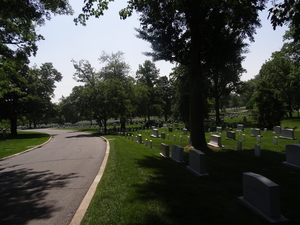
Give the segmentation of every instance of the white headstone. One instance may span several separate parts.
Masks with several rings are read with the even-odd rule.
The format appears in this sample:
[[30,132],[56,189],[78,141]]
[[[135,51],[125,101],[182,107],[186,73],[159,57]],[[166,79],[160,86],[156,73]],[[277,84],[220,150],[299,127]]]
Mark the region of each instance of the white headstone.
[[255,156],[259,157],[261,154],[261,152],[260,145],[255,145]]
[[180,163],[184,163],[183,155],[184,151],[183,147],[178,145],[172,145],[172,153],[170,159],[174,160],[176,162]]
[[251,137],[258,137],[256,136],[261,135],[260,130],[261,129],[251,129]]
[[242,134],[242,141],[246,141],[245,134]]
[[287,223],[289,220],[281,215],[280,204],[280,191],[278,185],[267,178],[259,174],[252,173],[251,171],[247,173],[243,173],[243,196],[237,198],[238,202],[242,204],[266,220],[273,224]]
[[237,141],[237,150],[240,151],[242,150],[242,141]]
[[286,161],[282,164],[284,165],[298,169],[300,169],[300,144],[289,144],[291,145],[286,145]]
[[210,174],[206,173],[205,166],[205,154],[202,152],[198,150],[193,149],[189,151],[189,166],[186,167],[188,171],[193,173],[194,174],[199,177],[208,178]]
[[261,143],[261,136],[259,135],[257,135],[257,143]]
[[221,142],[221,136],[217,135],[211,135],[210,138],[210,143],[209,141],[208,145],[216,147],[224,147]]
[[226,132],[227,136],[226,139],[229,140],[235,140],[236,138],[235,132],[233,131],[228,131]]
[[273,138],[273,143],[274,145],[278,145],[278,138],[279,137],[275,136]]
[[169,157],[169,145],[168,145],[164,143],[162,143],[161,146],[161,151],[160,155],[167,158]]
[[293,140],[295,139],[294,136],[294,130],[292,129],[282,129],[281,132],[281,136],[278,138],[285,139]]

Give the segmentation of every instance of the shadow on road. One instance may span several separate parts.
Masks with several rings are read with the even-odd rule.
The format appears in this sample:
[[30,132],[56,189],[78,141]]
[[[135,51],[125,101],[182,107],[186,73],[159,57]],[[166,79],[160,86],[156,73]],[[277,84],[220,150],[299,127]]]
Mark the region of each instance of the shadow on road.
[[55,206],[57,202],[45,202],[45,196],[47,196],[47,190],[55,189],[65,187],[69,179],[77,178],[76,174],[72,173],[64,175],[58,175],[48,171],[35,171],[28,169],[19,169],[0,173],[0,225],[25,224],[32,219],[43,219],[50,218],[52,213],[60,209]]
[[95,137],[95,135],[91,134],[77,134],[79,135],[69,136],[65,138],[84,138],[91,137]]

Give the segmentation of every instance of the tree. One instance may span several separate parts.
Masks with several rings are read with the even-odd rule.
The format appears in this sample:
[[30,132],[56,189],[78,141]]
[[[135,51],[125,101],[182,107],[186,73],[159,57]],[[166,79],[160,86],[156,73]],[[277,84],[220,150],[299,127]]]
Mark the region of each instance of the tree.
[[11,87],[9,91],[5,92],[0,100],[0,106],[6,110],[1,111],[2,118],[11,120],[11,131],[12,135],[17,135],[17,119],[21,116],[26,116],[28,120],[34,122],[51,114],[53,110],[53,106],[51,102],[51,97],[53,97],[55,88],[55,82],[59,82],[62,78],[61,74],[53,67],[52,63],[45,63],[40,66],[40,68],[35,67],[30,69],[20,61],[21,62],[13,61],[6,67],[5,73],[9,75],[7,80],[8,80]]
[[296,43],[297,42],[299,41],[300,33],[300,1],[296,0],[284,0],[279,2],[274,1],[273,4],[272,8],[269,9],[269,17],[273,26],[274,30],[279,26],[283,26],[284,24],[288,24],[291,26],[289,27],[293,29],[292,37]]
[[291,117],[293,111],[298,108],[299,99],[296,99],[293,97],[296,92],[297,94],[296,87],[300,85],[299,78],[300,76],[299,69],[295,67],[290,58],[281,51],[273,53],[271,59],[263,64],[258,76],[258,81],[256,86],[256,90],[252,100],[254,104],[254,109],[257,108],[258,114],[258,121],[260,125],[270,128],[275,125],[279,125],[281,120],[286,113],[289,113]]
[[162,103],[164,118],[165,121],[167,121],[171,113],[171,101],[172,97],[171,92],[171,85],[169,80],[167,76],[162,76],[164,77],[160,77],[157,82],[157,95],[162,99]]
[[[148,54],[152,56],[155,60],[166,60],[172,62],[177,62],[187,66],[189,70],[189,97],[191,136],[191,140],[194,147],[199,149],[207,147],[204,130],[204,117],[206,112],[207,98],[208,93],[207,86],[207,79],[208,73],[204,69],[204,65],[209,65],[207,54],[211,54],[209,47],[211,39],[207,38],[217,33],[223,33],[225,29],[235,37],[240,38],[250,37],[251,40],[256,27],[260,25],[258,17],[258,11],[264,8],[264,0],[238,1],[224,1],[216,0],[210,1],[182,0],[164,1],[160,0],[156,1],[144,1],[132,0],[128,2],[128,7],[120,11],[122,19],[128,17],[134,10],[139,12],[141,27],[138,31],[138,37],[150,42],[152,46],[153,52]],[[86,18],[90,16],[99,16],[103,14],[103,10],[108,8],[108,1],[90,0],[85,6],[83,11],[85,14],[80,15],[77,21],[81,21],[84,23]],[[97,9],[93,9],[93,2],[98,2]]]
[[73,12],[67,0],[56,0],[58,1],[46,0],[42,1],[28,0],[21,1],[13,0],[5,0],[0,2],[0,58],[5,57],[15,57],[22,54],[25,57],[35,54],[37,50],[36,42],[44,38],[36,32],[36,27],[39,26],[44,25],[45,20],[51,20],[51,14],[72,14]]
[[100,71],[100,78],[103,82],[103,80],[112,79],[117,79],[121,81],[125,81],[130,71],[130,67],[124,60],[124,53],[119,51],[116,53],[111,53],[110,55],[105,52],[102,52],[102,53],[98,59],[101,64],[104,64]]
[[172,114],[174,119],[180,120],[184,122],[186,128],[189,128],[189,92],[188,88],[189,84],[188,75],[188,71],[187,67],[182,65],[179,65],[174,68],[173,67],[173,72],[170,74],[173,91],[172,90],[173,95],[172,102]]
[[146,107],[145,108],[145,114],[147,118],[148,122],[149,121],[151,116],[158,115],[159,115],[162,109],[160,106],[161,101],[160,97],[156,91],[156,86],[158,81],[159,75],[159,69],[157,69],[154,63],[149,60],[147,60],[142,64],[144,65],[139,65],[139,69],[136,71],[136,75],[137,83],[141,83],[145,85],[146,86],[148,90],[147,92],[148,96],[143,101]]
[[76,70],[74,74],[73,75],[74,80],[75,80],[78,82],[88,83],[93,86],[97,80],[98,79],[99,81],[99,75],[87,60],[81,60],[78,62],[72,59],[71,61],[73,64],[75,70]]

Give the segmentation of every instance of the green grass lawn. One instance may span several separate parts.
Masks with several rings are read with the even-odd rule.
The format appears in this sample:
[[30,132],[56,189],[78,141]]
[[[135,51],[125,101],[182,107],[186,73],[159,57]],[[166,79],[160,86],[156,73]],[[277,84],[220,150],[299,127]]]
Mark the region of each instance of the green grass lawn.
[[18,136],[5,138],[7,139],[0,138],[0,159],[9,156],[19,153],[41,144],[49,140],[50,136],[49,134],[33,132],[20,132],[19,131]]
[[[225,148],[213,148],[203,151],[206,155],[206,169],[211,178],[206,179],[198,178],[185,170],[188,163],[188,149],[185,150],[185,164],[178,164],[159,155],[161,143],[176,144],[186,147],[188,145],[186,141],[187,135],[182,135],[184,142],[179,142],[180,131],[170,133],[161,129],[159,130],[168,134],[171,140],[165,140],[158,138],[151,138],[148,132],[142,131],[143,140],[150,139],[154,142],[152,150],[143,144],[139,144],[124,137],[111,135],[105,136],[110,142],[111,147],[107,167],[82,224],[154,225],[181,224],[231,224],[245,225],[262,224],[268,224],[237,203],[237,197],[242,196],[242,172],[252,172],[260,174],[280,185],[281,209],[282,215],[288,218],[292,224],[300,224],[300,172],[283,166],[282,163],[285,159],[285,145],[299,142],[287,140],[279,139],[279,145],[273,145],[272,137],[276,135],[269,130],[266,134],[262,132],[261,157],[254,157],[254,146],[257,138],[250,137],[250,128],[245,128],[246,140],[243,144],[244,151],[237,151],[237,141],[225,140],[225,131],[222,135],[222,143]],[[300,139],[300,131],[295,131],[295,137]],[[207,142],[209,142],[209,133],[206,133]],[[172,141],[175,133],[177,141]],[[241,136],[237,134],[237,140],[241,140]],[[131,133],[136,135],[139,133]]]

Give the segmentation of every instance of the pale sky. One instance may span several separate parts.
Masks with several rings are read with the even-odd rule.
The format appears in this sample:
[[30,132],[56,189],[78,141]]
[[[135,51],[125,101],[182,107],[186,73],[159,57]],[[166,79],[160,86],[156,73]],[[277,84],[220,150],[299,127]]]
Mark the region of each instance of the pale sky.
[[[76,27],[73,20],[81,11],[83,5],[83,1],[73,0],[69,0],[75,12],[73,16],[53,16],[52,21],[47,21],[45,26],[39,28],[39,33],[45,37],[45,40],[38,43],[38,51],[36,57],[30,57],[31,65],[35,64],[39,66],[43,63],[52,62],[55,68],[62,73],[63,77],[62,81],[56,84],[55,97],[52,102],[57,102],[63,96],[68,96],[71,92],[74,86],[83,85],[73,80],[74,68],[71,59],[78,61],[82,59],[88,60],[97,71],[103,66],[99,64],[98,58],[103,50],[109,54],[119,51],[124,53],[125,62],[129,64],[131,68],[131,75],[134,76],[140,64],[143,64],[145,60],[152,60],[141,53],[151,51],[150,43],[135,37],[137,33],[134,29],[139,27],[138,17],[135,15],[125,20],[119,20],[118,11],[126,6],[126,1],[120,1],[112,2],[104,15],[98,19],[90,18],[87,22],[87,26],[77,25]],[[257,35],[255,35],[255,42],[250,45],[249,52],[246,56],[243,66],[248,72],[242,75],[242,80],[248,80],[257,75],[263,63],[270,58],[272,52],[280,50],[282,46],[282,36],[286,28],[277,28],[275,32],[267,19],[268,12],[263,12],[261,18],[263,27],[257,30]],[[154,63],[159,70],[161,76],[169,75],[172,69],[175,65],[163,61],[159,61]]]

